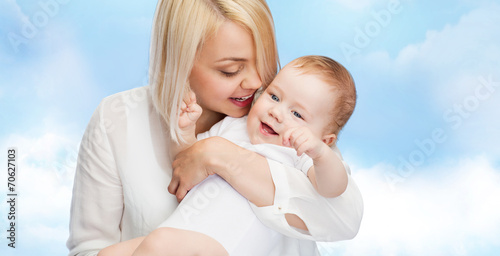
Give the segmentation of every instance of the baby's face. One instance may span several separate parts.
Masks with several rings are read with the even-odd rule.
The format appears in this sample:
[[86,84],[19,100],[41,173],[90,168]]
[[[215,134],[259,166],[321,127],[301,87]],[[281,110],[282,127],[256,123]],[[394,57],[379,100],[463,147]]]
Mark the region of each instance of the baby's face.
[[266,143],[279,145],[283,144],[283,136],[286,130],[296,127],[306,126],[320,139],[325,133],[325,129],[330,122],[332,113],[332,107],[336,99],[330,85],[326,83],[313,74],[302,74],[293,67],[285,67],[279,73],[273,81],[258,99],[250,111],[247,122],[247,128],[251,142],[254,144]]

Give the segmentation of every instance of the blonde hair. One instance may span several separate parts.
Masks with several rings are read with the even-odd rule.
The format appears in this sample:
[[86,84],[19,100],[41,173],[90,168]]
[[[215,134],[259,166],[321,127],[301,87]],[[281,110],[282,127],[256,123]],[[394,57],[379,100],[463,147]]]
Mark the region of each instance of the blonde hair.
[[277,72],[278,56],[275,38],[273,20],[265,0],[159,0],[157,5],[153,23],[150,54],[149,83],[152,89],[152,103],[168,125],[171,137],[174,141],[179,142],[178,110],[186,92],[190,90],[189,77],[196,57],[206,40],[215,34],[222,23],[228,20],[240,25],[252,34],[256,51],[256,63],[259,74],[263,82],[263,86],[267,86],[272,80]]
[[312,74],[317,75],[322,80],[332,86],[335,91],[336,103],[332,108],[333,112],[332,114],[333,118],[327,128],[331,130],[338,135],[351,116],[355,108],[357,96],[354,80],[348,70],[342,65],[329,57],[314,55],[310,55],[297,58],[290,63],[293,68],[295,68],[304,74]]

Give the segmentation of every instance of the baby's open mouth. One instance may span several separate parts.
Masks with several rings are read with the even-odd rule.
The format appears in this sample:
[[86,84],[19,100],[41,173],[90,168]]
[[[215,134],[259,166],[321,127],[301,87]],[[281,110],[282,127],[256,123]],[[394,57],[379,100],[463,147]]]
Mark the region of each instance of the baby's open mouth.
[[262,122],[261,123],[261,127],[265,134],[274,135],[278,135],[270,126]]

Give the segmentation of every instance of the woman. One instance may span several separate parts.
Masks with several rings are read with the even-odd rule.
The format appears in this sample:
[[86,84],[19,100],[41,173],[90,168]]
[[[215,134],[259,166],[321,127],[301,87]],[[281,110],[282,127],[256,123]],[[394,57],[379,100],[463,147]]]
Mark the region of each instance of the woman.
[[[345,193],[338,198],[326,199],[317,195],[306,177],[276,162],[269,160],[220,138],[210,138],[199,142],[182,153],[172,162],[169,157],[169,145],[178,139],[176,115],[180,101],[189,89],[195,92],[203,112],[197,124],[197,133],[207,130],[226,115],[240,117],[248,113],[254,95],[258,88],[268,85],[277,71],[278,62],[272,17],[264,0],[190,0],[160,0],[155,14],[150,57],[150,85],[113,95],[104,99],[92,117],[82,140],[75,179],[71,212],[70,235],[67,245],[71,255],[95,255],[102,249],[149,233],[171,214],[189,189],[211,174],[218,174],[251,202],[256,214],[263,223],[288,236],[274,251],[272,255],[314,255],[318,253],[314,242],[296,238],[320,241],[332,241],[352,238],[357,232],[362,213],[362,201],[358,190],[351,178]],[[203,51],[209,56],[200,56]]]

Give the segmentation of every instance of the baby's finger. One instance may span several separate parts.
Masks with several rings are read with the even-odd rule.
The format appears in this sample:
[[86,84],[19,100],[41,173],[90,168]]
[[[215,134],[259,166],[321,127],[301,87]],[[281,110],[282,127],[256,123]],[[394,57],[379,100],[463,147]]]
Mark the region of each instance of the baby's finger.
[[302,131],[295,133],[299,135],[293,140],[294,144],[293,143],[295,150],[296,148],[297,154],[299,156],[304,153],[307,153],[310,149],[312,145],[311,143],[311,139],[310,134],[307,133],[307,131],[301,130]]
[[201,114],[203,110],[202,110],[201,106],[195,103],[196,104],[193,104],[192,108],[193,112],[199,113]]
[[282,138],[283,140],[282,142],[283,146],[287,146],[291,147],[290,137],[292,133],[294,130],[294,128],[293,128],[286,130],[284,133]]
[[303,139],[300,139],[303,137],[304,131],[301,129],[295,129],[291,135],[290,136],[290,141],[293,146],[294,147],[296,148],[302,143]]
[[190,98],[190,102],[192,103],[196,103],[196,96],[194,92],[192,91],[190,91],[189,94]]
[[194,103],[196,103],[196,98],[195,94],[191,91],[189,91],[184,97],[183,102],[185,102],[185,103],[188,107],[190,106]]
[[180,107],[182,111],[184,111],[188,108],[188,104],[184,101],[181,102],[181,107]]
[[302,136],[299,140],[300,141],[297,141],[295,149],[296,149],[297,153],[298,156],[302,155],[302,154],[307,152],[309,149],[309,144],[307,138],[305,139],[304,140]]
[[306,154],[310,156],[311,156],[311,153],[315,151],[315,146],[317,142],[313,139],[315,138],[311,138],[304,141],[305,142],[300,145],[300,150],[301,154]]
[[304,147],[302,145],[296,148],[297,156],[301,156],[305,151]]

